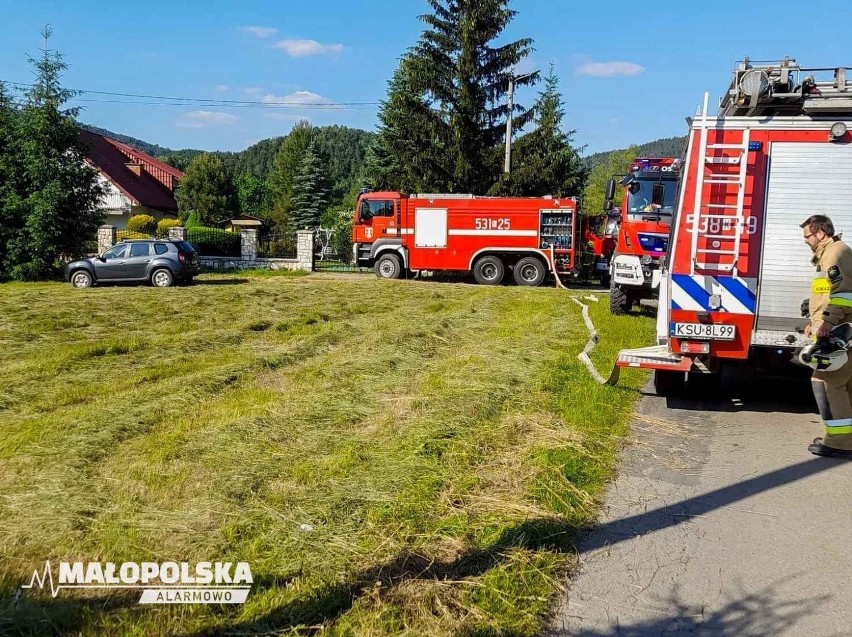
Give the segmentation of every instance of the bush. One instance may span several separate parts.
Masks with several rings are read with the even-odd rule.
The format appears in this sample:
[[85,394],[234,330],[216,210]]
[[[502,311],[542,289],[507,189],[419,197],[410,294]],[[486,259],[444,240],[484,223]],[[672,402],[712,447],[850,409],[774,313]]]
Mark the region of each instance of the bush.
[[181,226],[181,222],[176,219],[163,219],[158,222],[156,227],[158,235],[168,235],[169,228]]
[[192,211],[187,218],[185,224],[184,224],[186,228],[195,228],[202,227],[200,217],[196,211]]
[[196,250],[202,256],[214,256],[237,257],[241,256],[241,233],[231,232],[216,228],[202,227],[187,227],[187,234],[186,239]]
[[157,223],[153,216],[144,214],[131,216],[127,223],[126,230],[130,232],[140,233],[144,233],[151,235],[155,233],[157,228]]
[[116,232],[116,241],[118,242],[126,240],[143,239],[150,239],[153,233],[143,232],[138,232],[126,230],[120,230]]

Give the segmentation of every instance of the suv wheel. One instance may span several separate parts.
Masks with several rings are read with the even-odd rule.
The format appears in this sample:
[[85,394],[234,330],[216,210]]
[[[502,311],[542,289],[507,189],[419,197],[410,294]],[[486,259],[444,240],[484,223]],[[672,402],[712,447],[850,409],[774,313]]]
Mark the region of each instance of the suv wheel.
[[151,283],[156,287],[169,287],[173,285],[174,278],[171,272],[168,269],[162,268],[154,271],[151,276]]
[[78,288],[87,288],[92,286],[93,282],[92,276],[86,270],[78,270],[73,272],[70,278],[73,287]]

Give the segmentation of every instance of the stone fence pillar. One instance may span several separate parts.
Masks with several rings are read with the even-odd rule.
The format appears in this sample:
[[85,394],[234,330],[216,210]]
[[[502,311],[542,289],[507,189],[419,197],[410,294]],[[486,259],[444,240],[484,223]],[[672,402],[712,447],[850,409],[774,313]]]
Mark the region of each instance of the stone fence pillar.
[[171,227],[168,230],[168,235],[170,240],[185,241],[187,235],[186,228],[181,226]]
[[97,250],[99,255],[102,254],[116,243],[116,227],[111,225],[103,225],[98,228],[97,235]]
[[240,228],[241,242],[241,259],[245,261],[255,261],[257,257],[258,247],[258,229]]
[[300,270],[310,271],[314,271],[314,244],[315,238],[314,231],[310,230],[301,230],[297,232],[297,259]]

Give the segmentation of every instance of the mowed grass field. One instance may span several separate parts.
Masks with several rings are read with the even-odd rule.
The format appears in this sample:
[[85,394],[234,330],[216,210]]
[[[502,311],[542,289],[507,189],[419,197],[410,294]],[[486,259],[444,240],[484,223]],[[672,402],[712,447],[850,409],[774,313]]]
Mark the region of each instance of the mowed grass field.
[[[383,281],[360,275],[258,276],[203,275],[193,287],[117,287],[76,290],[62,283],[0,285],[0,634],[123,635],[538,635],[543,631],[571,567],[575,533],[593,522],[597,504],[628,430],[626,425],[644,375],[630,371],[616,389],[595,384],[576,357],[588,338],[578,306],[569,299],[583,292],[412,281]],[[139,606],[139,591],[19,591],[46,561],[248,561],[256,582],[243,606]],[[589,306],[602,340],[592,357],[606,375],[619,348],[651,344],[654,321],[639,317],[610,317],[605,299]]]

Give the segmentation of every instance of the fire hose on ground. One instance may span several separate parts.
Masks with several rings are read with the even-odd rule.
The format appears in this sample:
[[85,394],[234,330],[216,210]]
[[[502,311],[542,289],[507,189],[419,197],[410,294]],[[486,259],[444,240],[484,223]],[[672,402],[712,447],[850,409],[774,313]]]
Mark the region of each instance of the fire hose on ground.
[[[595,327],[588,313],[588,306],[575,297],[571,299],[582,308],[582,315],[586,326],[589,332],[589,339],[581,353],[578,355],[578,359],[583,363],[591,375],[598,383],[602,384],[615,385],[619,379],[620,369],[618,366],[614,366],[609,378],[604,378],[598,371],[589,357],[589,355],[596,346],[598,341],[598,335]],[[558,286],[566,290],[570,290],[562,282],[555,266],[555,252],[551,245],[551,258],[553,266],[554,277]]]

